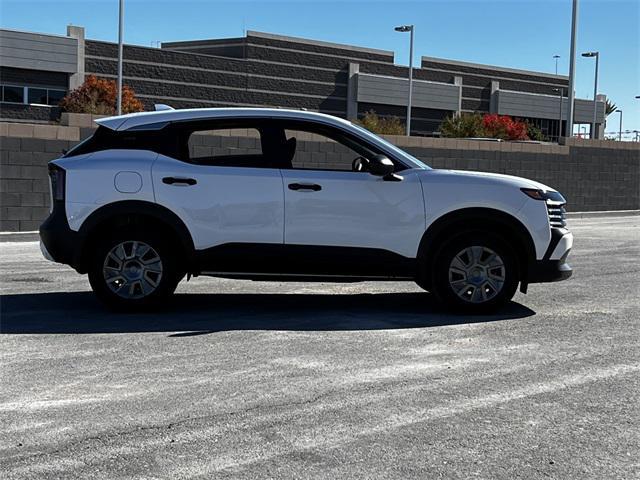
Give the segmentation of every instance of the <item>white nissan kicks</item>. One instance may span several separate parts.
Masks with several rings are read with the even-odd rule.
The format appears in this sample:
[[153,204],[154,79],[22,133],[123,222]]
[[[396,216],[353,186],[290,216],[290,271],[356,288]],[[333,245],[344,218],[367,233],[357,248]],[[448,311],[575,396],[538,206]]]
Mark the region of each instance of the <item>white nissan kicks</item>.
[[340,118],[303,111],[272,109],[228,109],[163,110],[101,119],[95,134],[49,165],[52,197],[52,212],[40,228],[42,252],[49,259],[70,265],[80,273],[86,273],[97,296],[111,307],[151,307],[165,300],[184,276],[205,275],[238,279],[291,281],[413,281],[453,308],[481,311],[495,308],[510,300],[518,287],[525,293],[529,283],[567,279],[573,272],[566,261],[574,239],[564,223],[564,197],[538,182],[505,175],[431,169],[416,158],[366,130]]

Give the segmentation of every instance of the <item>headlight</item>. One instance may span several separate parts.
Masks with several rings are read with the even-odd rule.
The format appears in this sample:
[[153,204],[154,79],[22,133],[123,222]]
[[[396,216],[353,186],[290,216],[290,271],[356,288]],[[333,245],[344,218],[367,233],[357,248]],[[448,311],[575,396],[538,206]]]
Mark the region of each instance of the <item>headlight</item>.
[[547,201],[562,204],[566,203],[566,201],[562,195],[558,192],[554,191],[547,191],[539,189],[527,188],[521,188],[521,191],[531,198],[536,200]]

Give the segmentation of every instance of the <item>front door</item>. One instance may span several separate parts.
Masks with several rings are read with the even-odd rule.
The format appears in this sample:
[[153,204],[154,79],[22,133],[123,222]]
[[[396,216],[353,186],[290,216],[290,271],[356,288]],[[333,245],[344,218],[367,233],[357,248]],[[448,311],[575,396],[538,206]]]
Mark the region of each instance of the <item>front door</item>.
[[421,186],[416,170],[399,171],[402,181],[390,181],[366,172],[353,171],[353,162],[357,157],[375,154],[367,150],[367,145],[357,145],[351,141],[343,143],[339,134],[310,132],[299,129],[288,128],[285,133],[289,141],[294,138],[296,147],[291,168],[282,170],[284,185],[285,209],[284,241],[287,246],[315,246],[319,256],[328,255],[327,262],[334,262],[331,257],[334,253],[340,256],[338,262],[350,261],[351,257],[357,257],[366,262],[372,262],[405,258],[415,258],[425,226],[424,205]]

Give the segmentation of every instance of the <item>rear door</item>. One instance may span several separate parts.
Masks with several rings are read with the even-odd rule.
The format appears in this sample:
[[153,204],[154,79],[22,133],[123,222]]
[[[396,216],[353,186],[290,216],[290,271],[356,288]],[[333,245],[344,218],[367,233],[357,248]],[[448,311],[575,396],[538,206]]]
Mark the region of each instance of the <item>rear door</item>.
[[177,135],[178,147],[175,159],[166,155],[159,155],[152,169],[152,173],[156,202],[167,207],[178,215],[188,227],[197,250],[205,250],[231,244],[282,244],[284,227],[284,203],[282,178],[279,169],[265,167],[259,130],[249,121],[231,126],[219,123],[201,124],[190,127],[181,126],[181,130],[170,133]]

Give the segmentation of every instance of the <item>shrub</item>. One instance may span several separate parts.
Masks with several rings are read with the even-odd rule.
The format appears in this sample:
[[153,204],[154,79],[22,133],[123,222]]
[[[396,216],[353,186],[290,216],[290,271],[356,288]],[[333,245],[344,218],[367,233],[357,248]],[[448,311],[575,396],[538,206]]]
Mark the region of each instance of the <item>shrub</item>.
[[462,113],[464,114],[451,116],[445,119],[440,128],[442,137],[457,138],[495,138],[505,140],[529,140],[529,131],[535,136],[537,140],[544,140],[545,138],[541,131],[534,126],[520,121],[514,120],[509,116],[503,116],[495,114],[486,114],[483,116],[476,114]]
[[440,129],[442,137],[457,138],[481,137],[485,136],[482,121],[482,117],[478,114],[462,113],[464,114],[447,117],[441,125]]
[[526,122],[527,130],[527,134],[530,140],[541,141],[545,142],[549,140],[548,139],[539,128],[532,124],[528,122]]
[[[72,113],[85,113],[105,115],[112,115],[116,113],[117,91],[116,82],[113,80],[99,79],[94,75],[89,75],[81,86],[71,91],[60,101],[59,105],[64,111]],[[122,95],[122,113],[129,113],[142,111],[144,106],[140,100],[135,97],[135,92],[129,87],[123,84]]]
[[406,126],[396,117],[380,117],[372,110],[365,113],[361,120],[358,121],[359,124],[373,133],[387,135],[402,135],[406,133]]
[[504,115],[503,116],[496,114],[488,114],[483,117],[482,122],[483,127],[486,137],[493,138],[497,138],[505,140],[528,140],[529,138],[527,134],[527,125],[526,123],[514,120],[510,116]]

